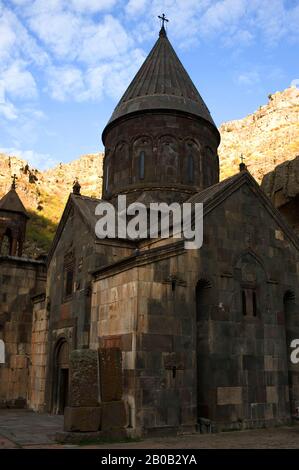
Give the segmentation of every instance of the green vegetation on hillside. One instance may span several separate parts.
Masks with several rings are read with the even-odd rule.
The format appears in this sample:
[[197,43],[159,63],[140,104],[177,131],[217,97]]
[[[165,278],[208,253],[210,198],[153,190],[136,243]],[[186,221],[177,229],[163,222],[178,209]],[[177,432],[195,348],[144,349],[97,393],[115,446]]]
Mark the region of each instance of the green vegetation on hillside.
[[30,218],[27,225],[27,239],[29,244],[27,252],[31,252],[30,245],[37,246],[41,252],[48,252],[55,234],[56,229],[57,225],[49,219],[34,212],[30,210],[29,214]]

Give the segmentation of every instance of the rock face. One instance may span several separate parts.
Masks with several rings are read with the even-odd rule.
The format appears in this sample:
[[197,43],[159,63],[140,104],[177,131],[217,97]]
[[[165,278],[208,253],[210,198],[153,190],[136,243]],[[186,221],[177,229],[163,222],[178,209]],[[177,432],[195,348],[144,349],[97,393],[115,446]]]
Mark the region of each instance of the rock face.
[[293,158],[299,154],[299,89],[295,88],[289,88],[283,91],[269,96],[269,100],[267,104],[261,107],[254,113],[248,116],[243,119],[224,123],[220,126],[221,140],[221,144],[219,148],[220,166],[221,179],[230,176],[238,171],[238,166],[242,153],[245,158],[245,162],[248,168],[251,173],[259,183],[262,181],[263,176],[273,170],[277,165]]
[[74,180],[78,176],[81,186],[81,193],[92,197],[100,197],[102,186],[102,178],[103,154],[97,153],[82,156],[78,159],[66,164],[59,164],[54,168],[43,172],[29,166],[28,162],[17,157],[0,154],[0,198],[10,189],[12,175],[17,174],[17,191],[24,205],[29,212],[30,218],[27,228],[27,240],[24,251],[27,256],[35,256],[48,251],[67,199],[71,191]]
[[274,171],[271,172],[264,176],[262,183],[262,187],[265,192],[272,201],[276,208],[284,215],[288,222],[295,230],[299,235],[299,154],[294,160],[288,161],[277,166]]

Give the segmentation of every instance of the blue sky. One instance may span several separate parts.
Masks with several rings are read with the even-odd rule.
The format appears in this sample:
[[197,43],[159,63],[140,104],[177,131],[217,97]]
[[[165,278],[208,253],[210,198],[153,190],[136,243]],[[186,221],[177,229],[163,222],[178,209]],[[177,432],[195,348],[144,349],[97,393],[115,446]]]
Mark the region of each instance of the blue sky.
[[102,151],[101,133],[115,106],[157,38],[160,26],[157,16],[165,11],[169,19],[168,35],[179,56],[209,108],[218,126],[225,121],[244,117],[266,102],[268,94],[288,87],[292,83],[299,84],[299,0],[65,0],[0,0],[0,150],[19,155],[28,160],[35,167],[46,168],[60,162],[67,162],[82,154]]

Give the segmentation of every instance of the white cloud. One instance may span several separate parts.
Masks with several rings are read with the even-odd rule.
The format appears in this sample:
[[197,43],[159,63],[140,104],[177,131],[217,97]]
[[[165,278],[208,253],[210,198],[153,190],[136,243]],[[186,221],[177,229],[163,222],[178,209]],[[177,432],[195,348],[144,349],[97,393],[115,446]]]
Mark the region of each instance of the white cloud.
[[35,98],[37,95],[37,88],[36,83],[32,75],[29,71],[24,69],[24,64],[20,61],[16,61],[5,69],[1,71],[0,76],[0,80],[4,89],[4,92],[11,96],[25,99],[31,98]]
[[59,4],[52,4],[52,10],[46,8],[48,1],[43,4],[38,3],[35,8],[29,9],[28,21],[30,28],[39,38],[50,52],[59,57],[68,57],[72,59],[75,58],[80,40],[80,33],[82,25],[79,17],[77,17],[74,13],[60,9]]
[[27,5],[33,0],[11,0],[12,3],[18,6],[22,6]]
[[46,64],[49,60],[46,52],[40,47],[35,39],[21,22],[13,11],[0,5],[0,64],[10,62],[15,59],[23,58],[30,62],[41,66]]
[[217,31],[221,31],[222,29],[227,27],[239,21],[242,17],[246,15],[246,7],[248,3],[247,0],[224,0],[212,3],[210,7],[206,10],[201,19],[202,24],[201,29],[207,34]]
[[91,66],[83,73],[79,68],[71,67],[52,67],[49,73],[49,80],[48,84],[50,93],[53,98],[61,101],[72,100],[77,102],[97,100],[100,100],[105,94],[115,99],[121,98],[120,97],[145,58],[143,51],[139,50],[134,50],[133,52],[120,57],[117,61],[103,63],[98,66]]
[[117,0],[70,0],[70,1],[72,8],[80,12],[85,13],[96,13],[100,12],[104,10],[108,10],[110,9],[116,4]]
[[51,67],[48,72],[49,75],[48,80],[48,85],[51,96],[55,99],[59,101],[64,101],[70,98],[74,99],[76,101],[81,101],[84,95],[85,86],[82,71],[75,67],[69,66],[71,67],[66,66],[64,67]]
[[148,0],[129,0],[125,8],[127,14],[132,16],[138,14],[140,14],[144,12],[148,2],[146,1]]
[[4,98],[2,100],[0,97],[0,115],[9,121],[17,119],[18,115],[18,112],[14,105],[10,102]]
[[125,53],[134,45],[132,40],[128,34],[117,19],[114,18],[110,15],[106,15],[101,23],[86,26],[82,31],[82,36],[80,50],[77,57],[88,64],[98,63],[103,60],[108,60],[113,61],[113,59]]
[[262,65],[257,65],[249,70],[236,71],[234,75],[235,75],[235,82],[249,91],[252,90],[264,90],[265,86],[271,83],[275,83],[279,80],[285,79],[284,70],[280,68],[275,66],[271,66],[264,64]]
[[16,36],[15,33],[8,23],[6,18],[5,18],[3,14],[0,19],[0,59],[1,61],[9,59],[9,56],[12,48],[16,40]]
[[251,71],[247,72],[244,72],[238,75],[237,80],[238,83],[242,85],[251,86],[256,84],[260,82],[261,80],[260,74],[256,71]]
[[53,167],[59,163],[57,160],[51,158],[49,154],[40,153],[33,150],[22,150],[18,148],[12,147],[5,147],[0,149],[0,153],[4,153],[8,155],[17,157],[28,162],[32,167],[40,169],[45,169]]

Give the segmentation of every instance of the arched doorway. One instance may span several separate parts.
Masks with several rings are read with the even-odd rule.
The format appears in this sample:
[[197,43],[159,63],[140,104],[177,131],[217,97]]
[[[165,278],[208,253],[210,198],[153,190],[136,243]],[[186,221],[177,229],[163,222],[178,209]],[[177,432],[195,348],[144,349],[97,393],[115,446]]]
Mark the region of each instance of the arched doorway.
[[64,408],[68,405],[69,385],[69,346],[67,340],[60,340],[56,347],[55,352],[55,367],[54,390],[54,401],[53,412],[56,414],[64,414]]

